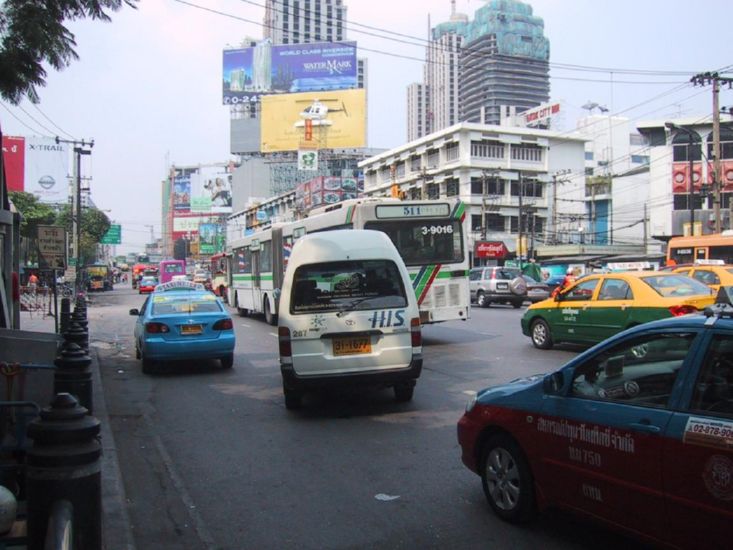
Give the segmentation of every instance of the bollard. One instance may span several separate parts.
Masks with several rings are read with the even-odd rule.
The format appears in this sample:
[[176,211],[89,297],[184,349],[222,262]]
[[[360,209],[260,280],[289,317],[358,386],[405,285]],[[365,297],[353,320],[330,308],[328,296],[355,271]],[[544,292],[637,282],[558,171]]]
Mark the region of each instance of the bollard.
[[59,333],[62,334],[68,329],[70,323],[71,313],[71,302],[69,298],[62,298],[61,303]]
[[62,346],[61,350],[54,363],[57,368],[54,372],[54,394],[63,393],[69,393],[77,398],[80,404],[88,410],[91,415],[93,411],[93,397],[91,372],[89,368],[91,364],[91,359],[84,349],[72,341],[66,341]]
[[80,324],[72,320],[70,326],[65,333],[61,334],[66,342],[72,342],[76,344],[87,352],[88,350],[88,332],[82,328]]
[[101,468],[100,464],[101,448],[98,438],[101,423],[81,407],[73,396],[67,393],[58,393],[50,405],[42,410],[39,417],[29,424],[28,433],[34,442],[27,454],[26,467],[28,550],[43,550],[50,515],[55,502],[62,500],[68,500],[73,508],[73,549],[78,550],[97,550],[102,547],[101,526]]

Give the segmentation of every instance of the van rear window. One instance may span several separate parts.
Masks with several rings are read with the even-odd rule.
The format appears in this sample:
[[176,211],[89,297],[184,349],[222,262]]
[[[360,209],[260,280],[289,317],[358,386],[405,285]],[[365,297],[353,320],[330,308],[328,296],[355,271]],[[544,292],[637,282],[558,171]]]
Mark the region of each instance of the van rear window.
[[408,304],[405,290],[399,270],[392,260],[356,260],[302,265],[296,270],[291,290],[290,311],[295,314],[303,313],[337,311],[346,309],[353,310],[398,307],[404,307]]

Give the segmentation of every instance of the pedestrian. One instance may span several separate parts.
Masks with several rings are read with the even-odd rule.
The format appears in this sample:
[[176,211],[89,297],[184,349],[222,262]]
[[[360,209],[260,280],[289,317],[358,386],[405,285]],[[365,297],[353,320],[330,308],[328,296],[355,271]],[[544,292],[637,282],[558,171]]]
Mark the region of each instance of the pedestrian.
[[31,272],[31,274],[29,277],[28,282],[28,286],[31,292],[35,293],[38,286],[39,280],[35,272]]
[[531,258],[528,263],[525,263],[522,269],[523,274],[527,275],[536,281],[540,282],[543,280],[542,273],[540,266],[537,264],[535,259]]

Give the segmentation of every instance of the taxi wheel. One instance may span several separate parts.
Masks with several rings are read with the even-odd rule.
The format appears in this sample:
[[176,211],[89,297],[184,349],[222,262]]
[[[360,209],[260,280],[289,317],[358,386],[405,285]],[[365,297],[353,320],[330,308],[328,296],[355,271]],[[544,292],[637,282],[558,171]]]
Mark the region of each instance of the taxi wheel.
[[401,402],[408,402],[412,400],[414,392],[414,385],[400,384],[393,387],[396,401]]
[[534,482],[532,474],[523,452],[516,442],[508,436],[503,434],[498,434],[490,438],[483,447],[481,463],[481,475],[484,492],[490,505],[495,513],[503,520],[515,523],[521,523],[531,521],[536,515],[536,508]]
[[229,354],[225,356],[220,358],[221,365],[223,369],[228,369],[232,368],[234,363],[234,359],[233,354]]
[[142,356],[139,348],[137,344],[135,346],[135,358],[139,360]]
[[479,292],[477,296],[477,305],[480,307],[489,307],[490,303],[486,296],[483,292]]
[[553,345],[550,328],[546,322],[542,319],[538,319],[531,325],[531,337],[533,345],[539,349],[550,349]]

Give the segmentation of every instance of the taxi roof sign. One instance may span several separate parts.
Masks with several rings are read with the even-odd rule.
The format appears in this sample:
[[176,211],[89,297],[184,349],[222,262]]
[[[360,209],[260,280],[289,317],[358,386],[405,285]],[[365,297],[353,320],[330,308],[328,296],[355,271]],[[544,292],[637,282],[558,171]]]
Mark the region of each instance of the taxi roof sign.
[[177,279],[166,283],[160,284],[156,286],[154,292],[162,292],[180,290],[190,290],[205,291],[206,289],[204,285],[200,283],[195,283],[185,279]]

